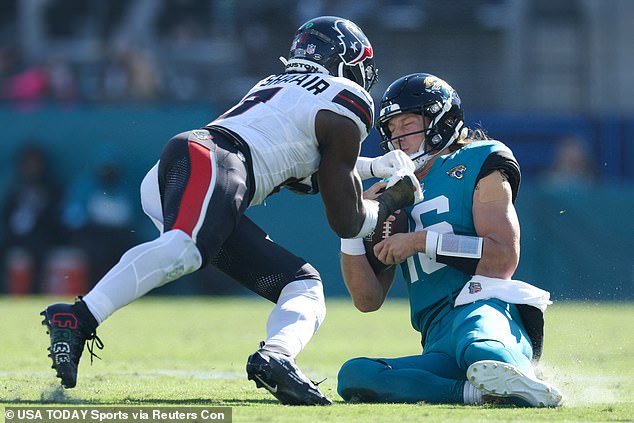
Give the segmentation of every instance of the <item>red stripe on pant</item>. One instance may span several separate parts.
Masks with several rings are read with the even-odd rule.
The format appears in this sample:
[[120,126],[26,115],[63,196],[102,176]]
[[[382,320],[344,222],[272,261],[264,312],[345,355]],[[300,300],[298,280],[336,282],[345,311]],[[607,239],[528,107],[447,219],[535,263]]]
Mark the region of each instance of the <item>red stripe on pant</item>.
[[189,141],[188,143],[190,160],[190,176],[181,201],[179,208],[178,216],[172,229],[179,229],[193,237],[193,232],[199,220],[204,218],[204,214],[207,210],[202,210],[205,198],[209,190],[214,190],[210,185],[212,180],[213,173],[211,155],[209,150],[198,143]]

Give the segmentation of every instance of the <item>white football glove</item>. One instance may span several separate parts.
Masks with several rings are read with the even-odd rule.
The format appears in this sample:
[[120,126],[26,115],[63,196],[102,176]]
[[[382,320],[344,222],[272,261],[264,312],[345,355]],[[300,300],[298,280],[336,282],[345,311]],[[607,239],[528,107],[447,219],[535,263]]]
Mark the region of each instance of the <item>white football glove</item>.
[[[385,189],[387,189],[394,185],[399,181],[405,178],[409,178],[413,184],[414,190],[414,203],[412,204],[417,204],[423,201],[424,197],[423,189],[419,181],[416,177],[412,171],[402,169],[402,170],[397,171],[389,178],[388,183]],[[401,151],[399,150],[393,150],[396,151]]]
[[405,170],[411,173],[413,173],[415,169],[415,165],[407,154],[400,150],[393,150],[383,155],[375,158],[359,157],[355,166],[362,180],[368,179],[373,177],[378,178],[391,178],[398,170]]

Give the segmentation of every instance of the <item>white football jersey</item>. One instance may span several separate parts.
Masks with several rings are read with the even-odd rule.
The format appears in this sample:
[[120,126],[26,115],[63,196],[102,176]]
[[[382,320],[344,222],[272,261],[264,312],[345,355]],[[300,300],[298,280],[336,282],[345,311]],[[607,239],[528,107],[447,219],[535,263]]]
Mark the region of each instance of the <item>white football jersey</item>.
[[240,135],[249,146],[252,154],[256,189],[251,205],[259,204],[278,187],[288,181],[299,180],[311,175],[317,170],[320,162],[320,156],[315,130],[315,118],[319,110],[328,110],[349,118],[357,124],[360,133],[359,144],[365,139],[374,122],[374,108],[372,99],[367,91],[355,83],[347,79],[320,73],[273,74],[257,83],[238,104],[209,124],[224,127]]

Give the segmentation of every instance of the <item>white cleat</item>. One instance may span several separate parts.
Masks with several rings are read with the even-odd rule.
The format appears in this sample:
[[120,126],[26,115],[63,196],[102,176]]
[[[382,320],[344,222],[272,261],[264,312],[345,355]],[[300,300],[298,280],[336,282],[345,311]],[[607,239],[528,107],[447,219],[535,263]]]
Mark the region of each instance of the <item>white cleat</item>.
[[555,387],[541,380],[524,375],[518,368],[510,364],[498,361],[486,360],[473,363],[467,370],[467,380],[482,392],[483,396],[489,396],[501,398],[514,398],[534,407],[555,407],[561,404],[562,398],[560,391]]

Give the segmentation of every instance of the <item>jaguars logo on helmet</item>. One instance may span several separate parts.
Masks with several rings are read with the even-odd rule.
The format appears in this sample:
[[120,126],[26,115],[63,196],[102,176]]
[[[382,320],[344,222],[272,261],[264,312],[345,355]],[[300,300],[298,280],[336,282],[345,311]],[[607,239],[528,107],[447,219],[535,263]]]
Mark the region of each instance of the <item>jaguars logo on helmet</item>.
[[438,78],[434,76],[425,77],[424,82],[426,91],[432,93],[439,94],[446,98],[449,98],[452,89],[445,81]]

